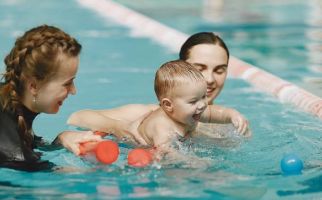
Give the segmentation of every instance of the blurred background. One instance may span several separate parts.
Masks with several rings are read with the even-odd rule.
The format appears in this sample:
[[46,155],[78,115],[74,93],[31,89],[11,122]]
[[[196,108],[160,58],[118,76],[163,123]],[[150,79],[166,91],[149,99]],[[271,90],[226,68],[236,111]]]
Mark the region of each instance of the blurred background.
[[156,20],[166,24],[185,33],[190,34],[203,30],[216,32],[222,36],[228,45],[232,55],[296,84],[321,97],[322,95],[322,58],[321,54],[322,48],[322,0],[311,0],[307,1],[299,0],[273,0],[269,1],[253,0],[165,0],[161,1],[155,0],[115,0],[118,2],[127,6]]

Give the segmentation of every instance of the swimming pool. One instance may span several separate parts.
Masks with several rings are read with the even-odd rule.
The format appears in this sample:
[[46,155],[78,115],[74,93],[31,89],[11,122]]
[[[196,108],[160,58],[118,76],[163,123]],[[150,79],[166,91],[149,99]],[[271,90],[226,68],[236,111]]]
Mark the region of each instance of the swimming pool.
[[190,34],[200,31],[214,31],[220,34],[227,42],[231,52],[235,56],[291,82],[303,87],[317,95],[322,96],[321,89],[321,44],[322,38],[321,21],[322,17],[321,10],[321,3],[317,1],[286,0],[280,1],[275,0],[267,2],[252,0],[240,1],[236,0],[222,1],[205,0],[201,1],[186,0],[184,4],[179,0],[173,1],[141,0],[137,1],[123,0],[116,0],[119,2],[135,10],[185,33]]
[[[42,173],[28,173],[5,169],[0,169],[1,184],[0,198],[41,199],[51,198],[80,199],[122,199],[135,198],[158,199],[165,198],[218,199],[318,199],[321,194],[321,167],[316,166],[321,162],[321,121],[290,106],[280,104],[276,99],[257,90],[242,80],[230,78],[216,103],[237,108],[250,120],[253,136],[249,141],[232,135],[231,139],[211,140],[196,140],[188,151],[210,161],[210,167],[194,162],[181,164],[155,165],[145,169],[135,169],[127,166],[125,156],[129,148],[125,145],[121,145],[121,158],[112,166],[93,165],[63,150],[51,152],[44,152],[44,159],[49,159],[59,165],[79,168],[72,172]],[[49,140],[53,139],[57,133],[68,128],[64,124],[69,114],[74,111],[85,108],[99,109],[112,107],[128,103],[147,103],[156,102],[152,84],[155,71],[161,63],[178,57],[174,52],[145,37],[134,37],[130,30],[112,21],[107,21],[92,11],[80,6],[76,1],[65,1],[64,5],[50,0],[39,2],[35,0],[25,1],[1,1],[0,6],[1,11],[0,32],[2,45],[0,52],[2,59],[11,47],[16,35],[32,26],[45,23],[59,26],[80,40],[83,46],[80,69],[76,81],[78,93],[67,100],[58,115],[40,115],[36,122],[34,131]],[[217,23],[202,20],[197,11],[202,8],[202,2],[189,0],[184,6],[178,1],[140,1],[139,11],[186,33],[190,33],[207,29],[218,28],[232,50],[233,55],[262,67],[295,83],[302,83],[302,76],[312,77],[315,73],[300,67],[311,65],[303,44],[297,43],[290,53],[276,47],[281,41],[271,44],[284,30],[269,26],[261,29],[257,40],[246,40],[255,36],[258,29],[250,22],[243,21],[243,26],[225,25],[224,21]],[[305,169],[302,175],[294,176],[283,176],[279,168],[280,159],[287,153],[297,153],[305,163]],[[276,8],[277,4],[283,7],[296,4],[296,10],[303,12],[308,8],[299,1],[285,1],[285,4],[274,3],[268,7]],[[275,39],[262,41],[260,37],[266,31],[275,36]],[[138,9],[132,1],[119,1],[120,3]],[[292,38],[286,43],[287,31],[283,40],[286,45],[303,38]],[[245,28],[250,35],[234,37],[229,37],[240,33]],[[171,2],[170,14],[155,11],[168,8]],[[255,10],[262,7],[256,4],[251,6]],[[283,51],[283,61],[278,55]],[[257,27],[265,27],[258,22]],[[175,11],[180,5],[182,10]],[[265,59],[267,51],[270,57]],[[175,13],[181,17],[174,18]]]

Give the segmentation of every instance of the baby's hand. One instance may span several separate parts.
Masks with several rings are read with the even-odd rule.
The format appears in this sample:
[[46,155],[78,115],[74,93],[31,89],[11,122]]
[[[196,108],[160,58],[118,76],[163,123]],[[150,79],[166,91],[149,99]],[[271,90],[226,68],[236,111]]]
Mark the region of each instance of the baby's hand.
[[231,121],[235,128],[236,128],[238,133],[242,135],[247,137],[251,136],[251,132],[248,129],[248,120],[241,114],[237,111],[236,110],[232,110],[230,115],[231,117]]

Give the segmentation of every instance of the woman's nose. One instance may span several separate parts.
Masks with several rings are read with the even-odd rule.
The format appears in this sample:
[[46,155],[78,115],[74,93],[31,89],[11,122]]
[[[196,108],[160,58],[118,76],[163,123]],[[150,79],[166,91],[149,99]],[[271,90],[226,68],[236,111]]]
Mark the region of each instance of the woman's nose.
[[203,74],[208,85],[213,85],[216,81],[214,76],[211,72],[207,71],[207,72]]

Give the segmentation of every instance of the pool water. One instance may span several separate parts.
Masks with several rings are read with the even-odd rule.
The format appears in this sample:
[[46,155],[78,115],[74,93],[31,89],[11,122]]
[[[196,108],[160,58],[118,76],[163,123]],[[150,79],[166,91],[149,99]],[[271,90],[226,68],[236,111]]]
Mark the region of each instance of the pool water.
[[[157,163],[144,169],[138,169],[127,166],[126,156],[131,147],[121,143],[121,156],[115,164],[108,166],[92,163],[88,160],[77,157],[63,149],[58,151],[44,152],[44,158],[64,167],[61,171],[28,173],[7,169],[0,169],[0,199],[119,199],[140,198],[149,199],[201,199],[319,199],[322,191],[321,153],[322,149],[321,121],[290,106],[279,103],[276,99],[253,88],[247,83],[238,79],[228,79],[224,89],[216,103],[235,108],[244,114],[250,122],[253,137],[249,139],[240,138],[227,128],[229,137],[220,140],[199,138],[181,146],[180,151],[189,157],[198,155],[199,159],[188,159],[184,162]],[[82,7],[75,1],[64,1],[64,4],[51,0],[41,1],[31,0],[27,1],[23,0],[8,1],[2,0],[0,4],[0,35],[1,41],[0,54],[3,59],[17,36],[30,27],[46,23],[58,26],[77,38],[83,46],[79,72],[76,80],[77,94],[68,98],[57,115],[40,115],[34,123],[35,132],[50,141],[60,132],[67,129],[65,121],[72,112],[85,108],[104,109],[130,103],[156,103],[153,87],[154,74],[157,68],[166,61],[176,59],[177,55],[147,38],[133,37],[128,29],[111,21],[107,21],[92,11]],[[303,31],[320,28],[306,25],[301,21],[307,14],[310,5],[301,1],[281,1],[263,4],[254,2],[242,8],[250,9],[245,18],[241,18],[227,11],[231,9],[242,9],[233,4],[238,1],[227,1],[219,21],[206,20],[201,15],[204,1],[187,0],[184,5],[177,0],[170,1],[140,0],[136,5],[133,1],[117,0],[124,4],[185,33],[207,30],[214,30],[222,34],[231,50],[233,55],[252,63],[299,85],[308,85],[304,80],[320,75],[309,67],[320,63],[316,60],[312,61],[310,56],[317,52],[309,52],[306,45],[320,42],[303,35]],[[280,172],[280,161],[287,153],[295,153],[304,161],[304,169],[302,175],[286,176]],[[299,13],[287,21],[288,17],[293,11]],[[286,29],[285,24],[294,24]],[[286,9],[291,13],[287,14],[282,12]],[[254,17],[256,13],[263,17]]]
[[167,25],[188,34],[192,34],[199,31],[214,31],[223,37],[233,55],[239,58],[274,74],[282,78],[301,86],[317,95],[322,96],[321,83],[322,62],[321,58],[322,26],[321,2],[317,0],[310,1],[292,0],[281,0],[266,1],[246,0],[242,1],[236,0],[205,0],[201,1],[187,0],[183,2],[179,0],[169,1],[147,0],[129,1],[131,0],[116,0],[119,2],[133,9]]

